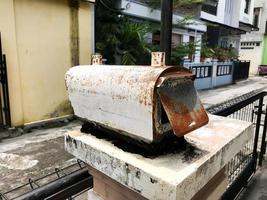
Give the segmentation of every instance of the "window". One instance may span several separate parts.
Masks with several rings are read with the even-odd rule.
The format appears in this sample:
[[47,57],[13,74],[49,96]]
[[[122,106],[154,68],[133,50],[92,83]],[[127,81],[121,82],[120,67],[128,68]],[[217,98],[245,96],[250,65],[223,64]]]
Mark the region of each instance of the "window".
[[216,16],[217,14],[217,4],[212,4],[214,5],[208,4],[203,3],[202,7],[202,11],[203,11]]
[[[176,47],[182,44],[182,36],[181,34],[173,33],[172,36],[172,47]],[[152,44],[156,45],[160,45],[160,31],[155,31],[157,32],[152,33]]]
[[260,8],[254,8],[254,15],[253,20],[253,24],[255,27],[259,27],[259,20],[260,12]]
[[172,36],[172,47],[176,47],[181,45],[182,43],[182,35],[181,34],[173,33]]
[[250,1],[251,0],[245,0],[245,7],[244,11],[247,15],[249,13]]
[[258,41],[254,42],[241,42],[241,46],[260,46],[260,42]]

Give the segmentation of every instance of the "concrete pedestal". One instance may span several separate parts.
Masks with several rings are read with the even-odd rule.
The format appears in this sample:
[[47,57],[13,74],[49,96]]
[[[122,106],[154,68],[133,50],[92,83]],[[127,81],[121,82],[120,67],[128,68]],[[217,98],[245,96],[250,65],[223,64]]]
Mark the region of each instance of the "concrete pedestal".
[[156,157],[150,158],[137,154],[127,152],[113,145],[112,142],[97,138],[89,134],[85,134],[78,131],[70,132],[66,134],[65,141],[66,150],[89,165],[89,171],[94,177],[94,192],[100,197],[107,200],[114,199],[166,199],[170,200],[181,199],[214,199],[219,198],[226,188],[227,180],[225,173],[225,166],[241,149],[244,144],[253,137],[252,125],[246,122],[209,115],[210,121],[208,125],[186,135],[185,138],[194,148],[189,151],[183,151],[161,155]]

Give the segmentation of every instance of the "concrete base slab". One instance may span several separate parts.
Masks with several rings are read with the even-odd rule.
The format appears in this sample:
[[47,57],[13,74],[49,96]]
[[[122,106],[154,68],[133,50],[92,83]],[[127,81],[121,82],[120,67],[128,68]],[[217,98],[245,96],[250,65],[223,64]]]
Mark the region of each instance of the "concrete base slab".
[[88,192],[88,200],[104,200],[92,190],[91,190],[89,191]]
[[118,182],[99,171],[89,166],[89,173],[93,176],[94,184],[93,190],[95,194],[96,194],[101,197],[105,200],[137,200],[135,199],[142,200],[147,200],[143,196],[138,193],[119,183]]
[[209,124],[185,136],[185,138],[194,148],[188,151],[170,153],[151,158],[141,156],[141,155],[124,151],[105,139],[99,139],[89,134],[85,134],[78,131],[71,131],[66,134],[65,139],[65,147],[67,151],[88,164],[93,168],[97,170],[126,187],[135,192],[148,199],[190,199],[196,195],[230,160],[236,154],[237,154],[245,143],[252,138],[253,129],[251,123],[210,115],[210,120]]

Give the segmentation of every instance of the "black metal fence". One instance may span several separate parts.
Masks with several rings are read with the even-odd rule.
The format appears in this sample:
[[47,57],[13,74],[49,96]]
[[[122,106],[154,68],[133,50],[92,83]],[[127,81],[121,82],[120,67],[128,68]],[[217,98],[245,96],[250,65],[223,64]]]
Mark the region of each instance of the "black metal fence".
[[1,86],[0,93],[0,105],[1,109],[0,114],[0,127],[2,128],[11,127],[11,119],[10,110],[9,93],[8,84],[7,67],[6,56],[7,55],[3,54],[2,47],[1,32],[0,34],[0,82]]
[[249,75],[250,61],[244,61],[238,60],[233,62],[234,66],[233,77],[233,82],[240,81],[238,80],[243,80],[247,79]]
[[72,164],[62,169],[56,168],[55,171],[44,176],[36,179],[29,179],[28,183],[22,185],[6,192],[0,194],[0,200],[12,200],[10,199],[19,200],[37,200],[41,199],[52,200],[60,200],[65,199],[72,200],[80,197],[84,193],[93,187],[93,178],[88,172],[87,165],[78,159],[77,163]]
[[228,175],[228,186],[227,190],[223,195],[221,199],[224,200],[228,200],[235,199],[238,195],[244,188],[257,169],[258,164],[260,167],[266,150],[266,130],[267,120],[266,109],[264,106],[264,102],[266,99],[267,92],[263,92],[255,91],[242,96],[241,96],[225,102],[219,105],[209,108],[208,111],[213,114],[221,116],[230,117],[236,119],[252,122],[254,127],[254,135],[253,139],[243,146],[243,149],[236,155],[233,158],[227,165],[226,168]]

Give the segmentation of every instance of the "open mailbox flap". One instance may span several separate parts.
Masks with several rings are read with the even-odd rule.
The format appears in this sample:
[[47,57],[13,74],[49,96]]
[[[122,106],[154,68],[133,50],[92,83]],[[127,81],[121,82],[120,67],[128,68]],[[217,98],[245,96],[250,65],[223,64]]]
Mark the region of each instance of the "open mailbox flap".
[[162,75],[159,79],[157,86],[157,92],[160,98],[161,104],[162,104],[174,133],[176,136],[180,137],[191,131],[196,129],[208,123],[208,117],[206,111],[201,103],[194,85],[192,74],[188,73],[179,74],[175,73],[170,74]]

